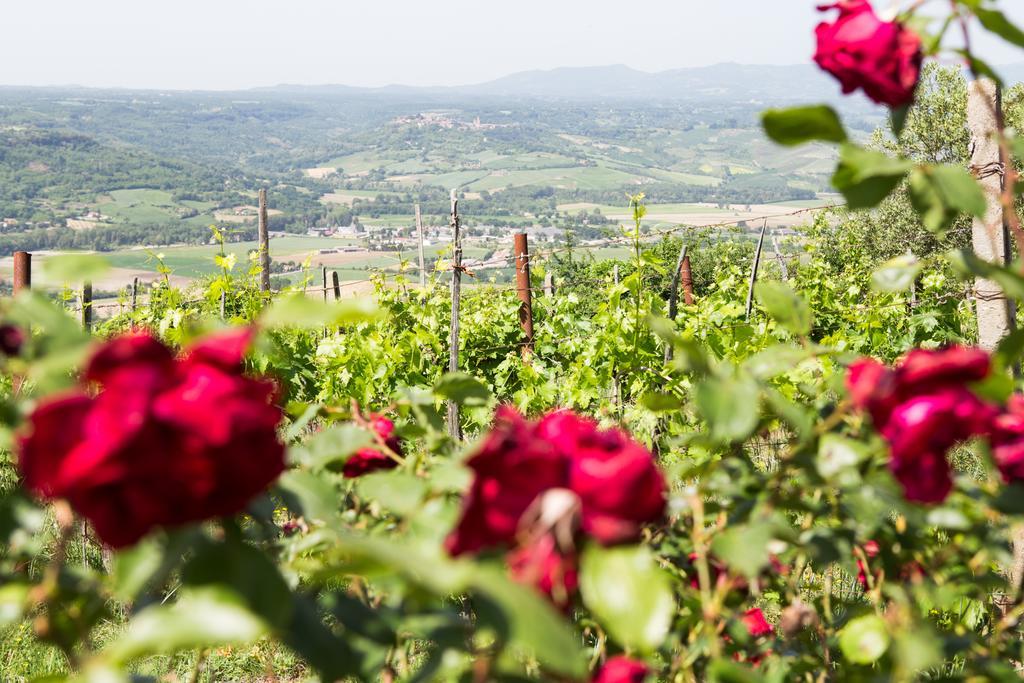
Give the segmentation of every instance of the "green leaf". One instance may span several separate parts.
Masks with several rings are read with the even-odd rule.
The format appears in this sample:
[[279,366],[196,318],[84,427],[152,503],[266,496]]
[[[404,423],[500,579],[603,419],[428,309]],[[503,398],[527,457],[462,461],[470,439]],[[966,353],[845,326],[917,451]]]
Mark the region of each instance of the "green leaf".
[[329,520],[338,514],[339,501],[336,489],[322,477],[307,471],[292,470],[284,473],[278,481],[277,491],[289,509],[296,514],[304,517],[308,520]]
[[976,2],[971,2],[972,11],[984,28],[990,32],[1019,47],[1024,47],[1024,31],[1008,20],[1004,13],[993,9],[983,8]]
[[289,452],[292,461],[312,469],[335,468],[344,463],[355,452],[374,443],[374,437],[367,429],[355,424],[334,424],[315,434],[304,444],[292,447]]
[[898,138],[902,133],[905,127],[908,116],[911,109],[910,105],[905,105],[890,109],[890,122],[894,135]]
[[663,643],[667,635],[676,609],[671,586],[666,573],[660,568],[651,552],[645,546],[626,546],[606,548],[591,543],[582,555],[579,580],[581,593],[584,602],[614,639],[628,649],[653,652]]
[[871,664],[883,656],[890,644],[890,637],[884,621],[876,615],[872,614],[852,619],[839,633],[839,643],[841,651],[847,660],[857,664]]
[[162,545],[153,539],[147,538],[131,547],[120,551],[114,556],[113,567],[113,584],[114,592],[121,600],[130,601],[143,589],[148,581],[160,568],[164,561]]
[[813,318],[811,310],[805,299],[797,293],[786,283],[778,281],[762,281],[756,283],[754,293],[758,302],[773,319],[783,327],[796,335],[802,336],[808,334],[811,330]]
[[722,659],[716,659],[708,665],[707,679],[709,683],[757,683],[763,680],[759,673],[738,663]]
[[492,600],[507,619],[511,643],[530,652],[547,670],[575,679],[582,679],[586,674],[587,668],[578,637],[567,620],[533,589],[512,582],[504,573],[481,568],[472,579],[472,587],[475,592]]
[[923,672],[941,664],[943,657],[941,641],[926,628],[916,624],[913,630],[909,629],[897,635],[895,643],[895,652],[902,670],[910,672]]
[[663,412],[677,410],[682,406],[682,401],[673,394],[653,391],[649,391],[640,396],[639,402],[645,408],[653,412]]
[[922,268],[922,264],[911,253],[891,259],[883,264],[872,273],[872,286],[876,291],[885,292],[901,292],[910,288],[916,279]]
[[238,595],[222,588],[206,588],[184,592],[176,604],[151,606],[141,611],[129,622],[122,636],[111,645],[106,654],[115,662],[122,663],[145,656],[157,654],[169,654],[188,649],[214,647],[251,642],[267,634],[269,630],[267,624],[244,607]]
[[368,474],[359,478],[356,484],[356,489],[363,498],[379,502],[384,508],[404,516],[408,516],[416,512],[422,503],[428,491],[428,485],[427,481],[410,473],[397,471],[384,471]]
[[312,328],[354,324],[374,321],[379,315],[379,308],[371,297],[354,298],[331,302],[324,301],[299,293],[280,296],[265,310],[261,320],[264,325],[270,327],[289,327]]
[[78,253],[56,255],[45,258],[42,262],[42,269],[44,277],[51,282],[60,283],[77,283],[88,282],[101,277],[109,271],[111,266],[108,260],[101,255]]
[[844,143],[840,149],[840,160],[831,182],[843,195],[850,209],[874,208],[891,193],[913,167],[912,163],[890,157],[884,153],[865,149],[851,143]]
[[22,619],[29,605],[29,599],[30,586],[27,584],[11,582],[0,587],[0,627],[10,626]]
[[743,364],[744,369],[757,379],[768,379],[792,370],[799,364],[813,355],[813,349],[785,344],[779,344],[766,348],[747,359]]
[[287,584],[274,564],[259,550],[240,542],[215,543],[203,544],[183,569],[182,578],[184,584],[193,587],[220,587],[238,594],[243,600],[247,608],[274,628],[281,628],[287,624],[291,615],[291,595]]
[[290,622],[281,634],[282,641],[294,650],[320,674],[320,679],[326,681],[335,681],[350,678],[357,675],[361,668],[362,661],[360,656],[349,643],[349,638],[341,638],[325,625],[326,618],[317,609],[312,600],[295,594],[292,601]]
[[755,382],[744,379],[717,377],[710,377],[698,384],[695,393],[695,404],[710,428],[711,436],[718,440],[726,442],[743,440],[751,434],[758,424],[759,410],[758,400],[759,388]]
[[782,110],[773,108],[762,113],[762,125],[769,138],[782,145],[793,146],[816,140],[839,143],[847,141],[847,135],[837,114],[831,107],[824,105],[796,107]]
[[493,396],[486,385],[468,374],[460,372],[445,373],[434,386],[434,393],[442,398],[451,400],[466,406],[487,406]]
[[1024,277],[1014,270],[1006,267],[988,262],[978,257],[973,251],[967,249],[950,252],[949,257],[950,263],[962,274],[971,274],[992,280],[1000,287],[1007,296],[1020,301],[1024,301]]
[[950,227],[962,213],[983,217],[987,209],[986,197],[972,175],[964,169],[948,165],[918,167],[911,173],[909,182],[910,198],[915,210],[919,213],[926,228],[935,233],[941,234]]
[[771,527],[763,522],[729,527],[713,538],[712,547],[714,554],[732,569],[751,579],[757,576],[761,570],[769,564],[770,554],[768,546],[773,537]]
[[866,458],[867,452],[863,443],[834,434],[824,434],[819,442],[816,464],[818,470],[822,477],[831,478],[847,470],[855,467]]

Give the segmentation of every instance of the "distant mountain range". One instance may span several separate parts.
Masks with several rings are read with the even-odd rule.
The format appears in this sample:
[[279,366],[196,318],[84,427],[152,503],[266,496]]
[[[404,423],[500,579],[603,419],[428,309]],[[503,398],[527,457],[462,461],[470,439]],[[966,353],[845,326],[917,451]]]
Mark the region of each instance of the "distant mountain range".
[[[420,87],[393,85],[377,88],[363,88],[339,85],[308,86],[285,85],[255,89],[263,92],[311,95],[375,94],[401,96],[449,97],[493,97],[567,100],[630,99],[707,102],[712,101],[738,101],[771,102],[837,100],[841,95],[836,81],[812,64],[794,65],[751,65],[724,63],[710,66],[682,68],[653,73],[640,71],[624,65],[585,67],[569,67],[521,72],[480,84],[448,87]],[[1024,62],[998,68],[1008,82],[1024,82]]]

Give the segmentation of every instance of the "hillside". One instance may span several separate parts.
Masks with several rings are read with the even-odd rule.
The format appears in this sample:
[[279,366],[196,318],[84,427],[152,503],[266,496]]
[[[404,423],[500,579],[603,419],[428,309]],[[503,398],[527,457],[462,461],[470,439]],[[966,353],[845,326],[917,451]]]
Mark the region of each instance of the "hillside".
[[[110,247],[207,241],[211,222],[232,229],[237,240],[251,236],[255,188],[271,187],[272,228],[296,233],[357,222],[372,229],[409,229],[417,201],[431,223],[444,223],[449,189],[461,192],[468,227],[550,226],[576,229],[584,237],[602,236],[628,195],[643,191],[653,206],[692,207],[651,212],[653,224],[706,207],[808,201],[827,189],[833,151],[823,145],[784,150],[765,140],[757,118],[764,101],[783,103],[794,97],[828,96],[831,85],[806,67],[757,67],[727,65],[649,74],[619,66],[520,73],[485,84],[453,88],[287,86],[238,92],[182,92],[47,88],[1,88],[0,125],[0,218],[6,218],[0,254],[16,248]],[[864,136],[881,121],[877,110],[855,102],[842,108],[847,126]]]

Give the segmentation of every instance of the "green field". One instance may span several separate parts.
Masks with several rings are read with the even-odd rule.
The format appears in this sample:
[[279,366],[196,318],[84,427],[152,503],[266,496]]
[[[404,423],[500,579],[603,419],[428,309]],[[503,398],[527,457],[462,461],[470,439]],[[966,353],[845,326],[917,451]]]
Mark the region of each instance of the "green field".
[[[198,246],[166,247],[153,250],[132,249],[105,253],[104,257],[115,267],[145,270],[156,270],[157,265],[152,253],[160,254],[168,267],[172,269],[174,275],[192,278],[207,275],[217,271],[213,258],[219,251],[219,247],[215,245]],[[271,240],[271,252],[273,256],[285,260],[300,261],[312,252],[321,249],[338,247],[343,241],[329,238],[284,237]],[[236,269],[244,268],[249,252],[258,248],[257,242],[249,241],[227,244],[224,251],[236,254],[237,264]]]

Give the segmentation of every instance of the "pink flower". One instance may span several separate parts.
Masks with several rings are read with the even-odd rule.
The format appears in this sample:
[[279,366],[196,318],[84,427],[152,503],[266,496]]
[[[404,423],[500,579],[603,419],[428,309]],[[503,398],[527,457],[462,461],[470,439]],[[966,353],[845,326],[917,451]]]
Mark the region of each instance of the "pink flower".
[[101,386],[95,395],[84,388],[39,402],[18,440],[18,464],[28,488],[46,499],[63,498],[92,523],[101,540],[116,548],[131,545],[155,527],[174,526],[239,512],[284,471],[284,450],[276,431],[282,411],[271,403],[275,387],[268,382],[243,376],[242,356],[253,331],[243,328],[205,338],[176,359],[168,348],[148,333],[134,333],[110,340],[94,354],[84,372],[84,380]]
[[[350,456],[343,466],[342,471],[345,478],[356,478],[374,471],[396,468],[399,462],[378,448],[374,447],[365,447]],[[370,418],[371,425],[378,436],[383,439],[387,447],[396,454],[401,455],[402,451],[401,441],[395,431],[395,424],[386,417],[371,413]]]
[[823,22],[816,27],[817,48],[814,58],[818,65],[838,79],[845,94],[861,89],[876,103],[897,107],[908,105],[913,101],[923,59],[921,38],[898,22],[881,21],[867,0],[840,0],[834,3],[819,6],[819,11],[838,10],[839,16],[834,23]]
[[650,672],[649,667],[642,662],[621,655],[609,659],[598,671],[595,676],[591,679],[592,683],[643,683]]

